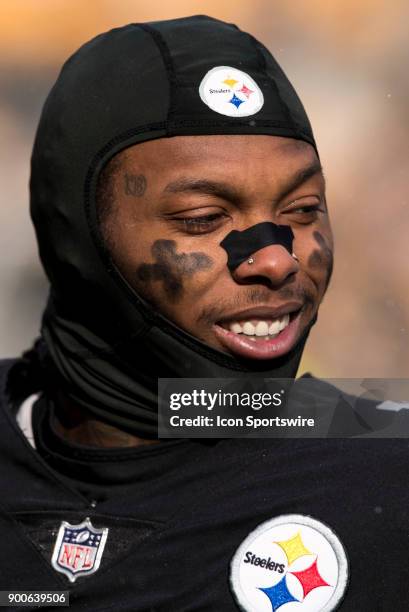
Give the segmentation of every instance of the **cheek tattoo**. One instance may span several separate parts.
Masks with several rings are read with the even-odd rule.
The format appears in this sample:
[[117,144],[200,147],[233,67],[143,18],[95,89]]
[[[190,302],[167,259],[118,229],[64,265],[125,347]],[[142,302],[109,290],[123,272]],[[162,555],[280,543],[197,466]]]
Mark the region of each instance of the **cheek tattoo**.
[[186,253],[176,253],[176,241],[162,239],[154,242],[151,248],[152,257],[156,261],[153,264],[143,263],[137,267],[137,276],[139,280],[145,283],[149,283],[153,281],[161,281],[167,295],[170,300],[175,301],[183,295],[183,281],[184,277],[190,277],[198,271],[209,269],[213,264],[213,260],[205,254],[200,252]]
[[146,178],[143,174],[138,175],[132,174],[124,174],[124,191],[125,195],[140,197],[145,194],[147,183]]
[[326,269],[326,273],[325,288],[327,288],[332,274],[333,266],[333,255],[332,251],[328,246],[324,238],[320,232],[314,231],[313,235],[315,240],[319,246],[319,249],[314,250],[309,257],[308,264],[311,268],[315,269],[323,267]]

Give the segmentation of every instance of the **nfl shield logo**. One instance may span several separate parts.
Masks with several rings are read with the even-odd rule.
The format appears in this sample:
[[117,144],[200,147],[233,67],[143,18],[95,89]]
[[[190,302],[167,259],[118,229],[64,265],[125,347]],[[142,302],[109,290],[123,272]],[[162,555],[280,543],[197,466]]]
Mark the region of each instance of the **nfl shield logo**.
[[62,521],[57,537],[51,562],[54,569],[66,575],[72,583],[79,577],[94,573],[98,570],[107,538],[108,534],[108,528],[97,529],[92,526],[91,522],[88,518],[80,524],[72,525],[66,521]]

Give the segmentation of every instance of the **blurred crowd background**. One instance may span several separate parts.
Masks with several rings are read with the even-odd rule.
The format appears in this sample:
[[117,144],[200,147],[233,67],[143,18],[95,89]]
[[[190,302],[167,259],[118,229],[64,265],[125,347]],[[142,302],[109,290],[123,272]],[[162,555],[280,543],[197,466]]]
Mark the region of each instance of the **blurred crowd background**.
[[41,107],[62,63],[79,45],[100,32],[130,22],[170,18],[201,13],[233,22],[257,37],[271,50],[290,78],[304,103],[313,126],[328,184],[328,198],[336,245],[334,275],[300,368],[324,377],[409,377],[409,187],[409,38],[408,34],[409,4],[406,0],[359,0],[293,0],[289,2],[274,0],[161,1],[111,0],[2,0],[0,7],[0,171],[1,175],[0,238],[0,357],[18,355],[36,337],[47,292],[47,284],[40,266],[28,211],[29,158]]

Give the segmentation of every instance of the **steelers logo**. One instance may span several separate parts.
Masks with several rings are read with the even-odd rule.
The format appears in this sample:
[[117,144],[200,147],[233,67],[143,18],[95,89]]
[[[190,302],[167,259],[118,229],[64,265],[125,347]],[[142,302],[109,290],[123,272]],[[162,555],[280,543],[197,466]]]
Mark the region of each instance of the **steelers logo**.
[[336,534],[325,524],[308,516],[300,515],[283,515],[262,523],[244,540],[237,550],[232,560],[230,570],[230,583],[232,592],[241,610],[248,612],[331,612],[336,610],[344,595],[348,581],[348,564],[344,547]]
[[253,115],[261,109],[264,103],[264,98],[261,90],[255,81],[246,73],[240,70],[226,66],[219,66],[209,70],[202,80],[199,89],[199,95],[203,102],[211,109],[217,113],[231,117],[243,117]]

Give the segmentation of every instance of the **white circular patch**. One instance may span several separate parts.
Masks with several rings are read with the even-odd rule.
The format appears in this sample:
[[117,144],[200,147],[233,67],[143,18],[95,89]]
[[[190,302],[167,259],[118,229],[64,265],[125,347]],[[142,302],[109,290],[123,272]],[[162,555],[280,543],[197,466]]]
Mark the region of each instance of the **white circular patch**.
[[246,612],[331,612],[336,609],[343,597],[348,581],[348,562],[342,543],[333,531],[320,521],[304,515],[283,515],[264,522],[251,532],[238,548],[231,562],[230,575],[231,588],[240,608]]
[[223,115],[234,117],[243,117],[255,114],[261,109],[264,103],[264,98],[261,90],[255,81],[246,73],[240,70],[226,66],[219,66],[209,70],[202,80],[199,89],[199,93],[202,100],[206,105],[214,111]]

